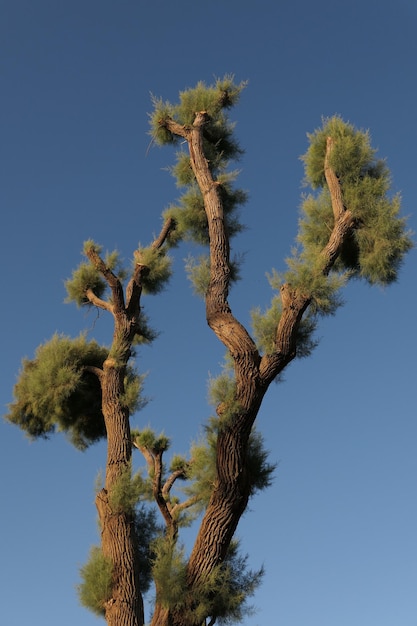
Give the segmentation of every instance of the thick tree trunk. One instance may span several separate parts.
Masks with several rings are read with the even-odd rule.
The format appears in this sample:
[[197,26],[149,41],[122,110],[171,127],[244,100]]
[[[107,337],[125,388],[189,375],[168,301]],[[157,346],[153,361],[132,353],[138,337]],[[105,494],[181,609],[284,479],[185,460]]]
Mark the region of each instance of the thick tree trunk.
[[107,441],[108,445],[105,487],[97,494],[96,501],[101,527],[101,542],[103,554],[111,559],[113,566],[112,591],[110,599],[106,602],[105,615],[108,626],[144,626],[143,604],[139,583],[139,569],[135,544],[133,518],[131,512],[112,507],[110,494],[113,487],[123,473],[130,470],[131,450],[131,441],[128,410],[120,404],[123,390],[124,369],[117,366],[113,359],[107,359],[103,367],[102,390],[103,396],[102,403],[107,432]]
[[[187,611],[156,612],[151,626],[202,626],[192,618],[193,597],[209,578],[213,571],[224,559],[239,521],[246,508],[250,494],[250,484],[246,468],[246,456],[250,432],[268,386],[296,355],[298,329],[303,316],[311,301],[311,297],[286,284],[281,286],[282,313],[277,327],[274,353],[260,357],[255,344],[247,331],[235,318],[227,301],[230,275],[229,245],[218,181],[214,181],[203,147],[202,129],[208,119],[207,113],[197,112],[192,126],[183,126],[170,119],[164,121],[165,126],[174,134],[184,137],[188,142],[191,166],[203,197],[208,225],[210,245],[210,282],[206,296],[206,315],[209,326],[229,351],[234,363],[236,383],[236,393],[235,400],[240,409],[220,426],[217,444],[217,480],[199,530],[188,564],[188,592]],[[356,225],[351,213],[344,207],[341,187],[338,179],[330,164],[330,155],[333,148],[333,140],[329,137],[324,165],[326,178],[331,196],[334,216],[334,228],[322,253],[322,274],[327,275],[337,259],[344,241],[350,236]],[[218,412],[220,421],[223,413],[219,406]]]
[[[114,332],[112,345],[108,357],[104,363],[102,372],[98,374],[102,391],[102,408],[107,434],[107,452],[106,475],[104,488],[97,494],[96,501],[101,527],[101,542],[103,555],[110,559],[113,567],[111,596],[105,604],[105,616],[109,626],[144,626],[143,600],[140,590],[139,552],[136,548],[136,539],[134,525],[134,513],[130,509],[130,503],[125,511],[121,505],[117,506],[112,499],[112,489],[123,474],[131,471],[131,461],[132,447],[128,408],[123,404],[124,390],[124,379],[134,337],[142,335],[140,300],[142,289],[142,277],[149,269],[140,262],[140,254],[135,255],[136,263],[131,279],[126,288],[126,303],[122,285],[119,279],[102,260],[94,246],[87,250],[87,255],[92,263],[105,279],[112,292],[112,300],[106,301],[99,298],[90,290],[85,293],[91,303],[111,313],[114,318]],[[151,244],[154,249],[161,248],[175,224],[172,219],[167,219],[158,238]]]

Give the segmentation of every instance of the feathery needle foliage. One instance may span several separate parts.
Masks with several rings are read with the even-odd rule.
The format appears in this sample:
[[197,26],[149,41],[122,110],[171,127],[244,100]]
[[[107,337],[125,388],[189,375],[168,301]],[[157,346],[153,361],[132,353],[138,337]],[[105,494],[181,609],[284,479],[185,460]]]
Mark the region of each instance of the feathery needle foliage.
[[113,566],[111,560],[104,556],[100,547],[95,546],[91,549],[88,562],[80,569],[80,573],[82,582],[78,587],[78,593],[81,604],[99,616],[104,616],[105,612],[105,603],[110,600],[112,593],[112,580]]
[[[271,307],[252,311],[253,336],[235,317],[228,301],[230,287],[240,276],[241,257],[231,254],[231,244],[244,227],[238,214],[248,195],[235,185],[238,172],[229,167],[243,155],[228,115],[246,85],[227,76],[208,86],[202,82],[180,94],[176,105],[154,97],[149,130],[156,144],[171,144],[177,148],[175,165],[169,169],[183,195],[164,211],[162,233],[148,246],[137,246],[129,273],[123,268],[117,251],[102,256],[102,248],[91,239],[84,244],[85,259],[66,283],[69,302],[98,307],[114,318],[113,343],[107,349],[81,335],[74,340],[59,334],[38,348],[34,360],[25,359],[6,418],[35,439],[63,430],[80,450],[105,437],[108,443],[105,479],[95,495],[101,534],[101,547],[92,547],[88,563],[81,568],[80,603],[113,624],[144,626],[143,596],[154,583],[155,604],[150,626],[198,626],[238,622],[251,613],[247,603],[262,579],[263,569],[251,570],[234,537],[240,519],[255,494],[271,485],[276,465],[268,461],[268,454],[255,422],[266,391],[295,357],[309,356],[317,344],[314,334],[320,318],[334,314],[342,304],[341,289],[353,278],[384,286],[396,281],[403,258],[413,243],[400,212],[400,196],[390,194],[390,175],[385,162],[377,158],[368,133],[357,129],[337,116],[323,120],[322,127],[308,136],[309,146],[303,159],[309,192],[303,196],[297,240],[284,272],[272,271],[268,276],[272,292]],[[133,367],[134,347],[157,338],[143,310],[142,296],[160,293],[171,278],[171,249],[186,244],[192,246],[185,267],[196,292],[205,299],[207,324],[226,348],[226,365],[220,375],[210,381],[209,398],[216,411],[206,424],[203,438],[192,445],[189,456],[173,455],[169,464],[165,461],[171,440],[163,433],[158,435],[149,427],[130,430],[130,417],[147,403],[142,394],[143,378]],[[180,531],[201,516],[194,545],[188,555],[180,542]],[[132,451],[139,450],[145,461],[145,469],[135,472]]]

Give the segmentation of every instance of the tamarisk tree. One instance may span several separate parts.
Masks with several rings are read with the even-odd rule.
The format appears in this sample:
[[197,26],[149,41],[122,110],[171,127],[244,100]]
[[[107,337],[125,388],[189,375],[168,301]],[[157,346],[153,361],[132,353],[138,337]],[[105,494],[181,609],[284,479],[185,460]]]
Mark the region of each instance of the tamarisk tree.
[[[262,571],[250,571],[233,535],[253,493],[270,485],[273,469],[254,424],[268,387],[294,358],[308,356],[316,345],[314,333],[319,318],[334,313],[341,303],[340,290],[351,279],[360,278],[375,286],[394,283],[403,258],[412,245],[400,212],[400,197],[389,195],[390,175],[384,161],[377,159],[368,134],[335,117],[323,121],[322,127],[309,135],[309,147],[303,158],[310,194],[304,197],[297,243],[282,275],[273,270],[270,276],[272,296],[268,310],[254,309],[249,330],[233,314],[228,298],[230,286],[239,279],[239,262],[231,254],[233,238],[242,230],[238,211],[247,196],[235,186],[236,174],[228,166],[242,154],[227,113],[237,102],[244,86],[227,77],[208,87],[202,83],[182,93],[176,105],[154,98],[150,124],[154,143],[181,145],[172,173],[184,191],[177,204],[164,211],[162,231],[148,247],[139,247],[134,253],[131,274],[121,268],[117,252],[103,256],[100,247],[91,240],[84,243],[85,260],[66,283],[68,299],[81,306],[98,307],[114,317],[114,335],[109,349],[83,336],[73,339],[57,335],[39,348],[33,360],[24,360],[7,418],[34,438],[47,437],[57,430],[64,430],[73,444],[82,450],[103,437],[108,441],[105,479],[96,496],[102,544],[92,549],[88,563],[81,569],[80,599],[83,604],[106,619],[109,626],[142,626],[144,622],[143,596],[153,583],[155,598],[151,626],[197,626],[240,621],[248,609],[247,602],[261,580]],[[142,308],[143,295],[160,293],[171,275],[169,251],[185,242],[201,247],[202,253],[186,263],[195,291],[205,299],[207,324],[225,347],[227,367],[211,384],[211,397],[217,413],[206,425],[206,441],[193,445],[188,459],[175,455],[168,467],[163,459],[170,441],[149,428],[130,430],[129,416],[144,405],[142,379],[131,363],[141,344],[156,339]],[[194,543],[188,555],[180,544],[180,529],[201,514]],[[134,471],[132,457],[134,449],[144,455],[147,471]]]

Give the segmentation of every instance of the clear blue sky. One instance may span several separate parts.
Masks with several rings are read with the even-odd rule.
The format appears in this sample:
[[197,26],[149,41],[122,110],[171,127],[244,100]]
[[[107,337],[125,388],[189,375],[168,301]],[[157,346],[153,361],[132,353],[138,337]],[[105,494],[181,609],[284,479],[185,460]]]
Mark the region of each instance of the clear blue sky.
[[[79,262],[82,242],[91,237],[110,250],[117,246],[127,261],[138,242],[148,243],[160,227],[160,213],[179,193],[164,167],[172,163],[171,150],[149,148],[147,115],[152,93],[174,101],[179,90],[230,72],[250,83],[233,115],[244,154],[239,183],[251,194],[242,216],[249,228],[236,244],[246,254],[242,281],[231,293],[232,310],[246,323],[251,307],[268,304],[271,294],[264,274],[273,267],[281,270],[296,233],[303,172],[299,156],[307,149],[306,133],[320,126],[321,117],[338,113],[359,127],[367,128],[392,171],[394,190],[402,192],[404,214],[410,215],[410,226],[416,231],[417,55],[417,11],[415,0],[371,0],[213,1],[3,0],[0,10],[1,72],[1,187],[2,349],[1,402],[5,412],[23,356],[33,357],[35,347],[58,331],[75,336],[82,329],[106,344],[110,341],[110,319],[64,304],[64,281]],[[266,578],[254,601],[259,613],[247,619],[244,626],[415,626],[417,622],[416,381],[416,251],[411,252],[401,272],[399,283],[384,292],[353,283],[346,292],[346,306],[319,326],[320,345],[311,358],[291,365],[282,384],[272,387],[259,416],[259,424],[278,469],[273,487],[253,501],[238,530],[253,567],[265,566]],[[3,596],[2,625],[94,626],[98,619],[78,606],[75,590],[80,568],[97,536],[93,481],[105,462],[104,443],[82,454],[73,449],[61,434],[46,442],[29,443],[18,429],[0,421],[0,470],[2,478],[0,553],[0,586]],[[172,451],[185,452],[211,411],[206,402],[208,374],[217,374],[223,351],[205,325],[203,304],[191,295],[181,267],[188,250],[181,248],[175,261],[176,277],[165,294],[145,301],[148,313],[161,334],[155,345],[140,352],[138,366],[148,372],[147,393],[153,400],[132,422],[135,427],[148,424],[172,437]]]

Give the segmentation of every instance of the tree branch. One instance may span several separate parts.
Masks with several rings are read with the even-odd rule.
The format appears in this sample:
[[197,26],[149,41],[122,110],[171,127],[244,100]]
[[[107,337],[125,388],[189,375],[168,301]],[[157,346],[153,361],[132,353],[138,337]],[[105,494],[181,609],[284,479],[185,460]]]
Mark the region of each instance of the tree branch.
[[123,290],[122,284],[115,274],[106,265],[102,259],[93,248],[88,248],[86,251],[86,255],[94,266],[104,277],[111,290],[113,298],[113,306],[111,310],[113,314],[119,313],[125,310]]
[[182,125],[176,122],[172,118],[168,117],[159,121],[159,125],[165,128],[175,135],[180,136],[187,140],[190,132],[190,128],[188,126]]
[[180,478],[184,478],[185,476],[185,472],[182,468],[171,473],[170,475],[165,482],[162,488],[162,495],[166,498],[168,497],[172,487],[176,480]]
[[154,498],[158,506],[165,521],[167,528],[172,529],[174,524],[174,521],[170,512],[167,502],[163,496],[161,485],[162,483],[162,452],[158,452],[152,456],[154,456],[155,468],[153,480],[153,492]]
[[153,242],[151,247],[154,249],[160,249],[167,239],[171,231],[175,229],[176,225],[175,219],[172,217],[168,217],[164,224],[158,237]]
[[[142,291],[142,282],[141,278],[145,273],[149,271],[147,267],[139,262],[137,262],[134,271],[130,280],[126,287],[126,308],[127,312],[130,317],[138,317],[140,310],[140,299]],[[165,222],[158,237],[154,241],[151,245],[152,248],[158,250],[163,246],[170,234],[175,228],[176,224],[173,217],[169,217]],[[138,257],[140,256],[137,252]]]
[[206,296],[206,315],[209,326],[235,359],[241,353],[249,354],[254,362],[259,363],[259,355],[255,344],[246,329],[233,315],[227,299],[229,288],[230,266],[230,251],[229,240],[225,225],[223,206],[219,190],[219,184],[213,177],[204,153],[203,140],[203,129],[208,120],[208,115],[205,111],[196,113],[193,125],[187,136],[189,148],[191,166],[203,197],[208,226],[210,246],[210,281]]
[[162,483],[162,452],[156,452],[145,447],[140,446],[134,442],[133,445],[141,451],[148,465],[149,471],[149,475],[152,476],[152,490],[154,498],[163,517],[167,527],[172,530],[174,525],[174,521],[168,507],[167,502],[163,496],[161,485]]
[[141,278],[143,274],[149,272],[148,268],[144,265],[137,263],[133,272],[132,277],[126,287],[126,310],[129,317],[139,316],[140,308],[140,299],[142,291],[142,282]]
[[123,289],[120,281],[115,274],[111,271],[93,248],[87,248],[86,254],[90,261],[99,272],[103,275],[112,292],[113,300],[113,308],[110,310],[115,314],[125,310]]
[[104,373],[102,369],[95,366],[89,365],[83,367],[83,369],[88,372],[95,374],[100,381],[103,379]]
[[324,162],[324,171],[325,177],[330,193],[335,223],[343,215],[345,208],[343,202],[342,192],[338,177],[331,166],[330,163],[331,154],[334,148],[335,143],[332,137],[328,136],[326,144],[326,150]]
[[[311,301],[311,297],[307,294],[303,294],[285,283],[281,288],[282,312],[277,329],[275,342],[277,354],[263,357],[261,365],[261,372],[267,381],[275,373],[274,377],[296,356],[296,340],[298,328],[303,316]],[[334,225],[327,244],[320,253],[323,263],[320,271],[324,276],[328,275],[335,263],[346,240],[357,226],[356,221],[351,212],[344,206],[342,188],[338,178],[330,163],[331,154],[335,144],[332,137],[328,137],[324,162],[324,172],[330,195],[334,218]]]
[[113,308],[111,304],[106,301],[103,300],[97,296],[96,295],[91,288],[88,288],[85,293],[85,294],[88,299],[90,303],[97,307],[107,311],[109,312],[113,312]]
[[171,512],[171,514],[173,517],[183,510],[189,508],[195,504],[200,501],[200,496],[196,495],[189,498],[181,503],[179,503],[172,507]]
[[335,263],[340,253],[342,247],[347,238],[351,236],[352,232],[357,228],[357,221],[349,210],[344,210],[335,221],[333,229],[326,247],[322,250],[321,255],[324,261],[323,274],[327,276]]

